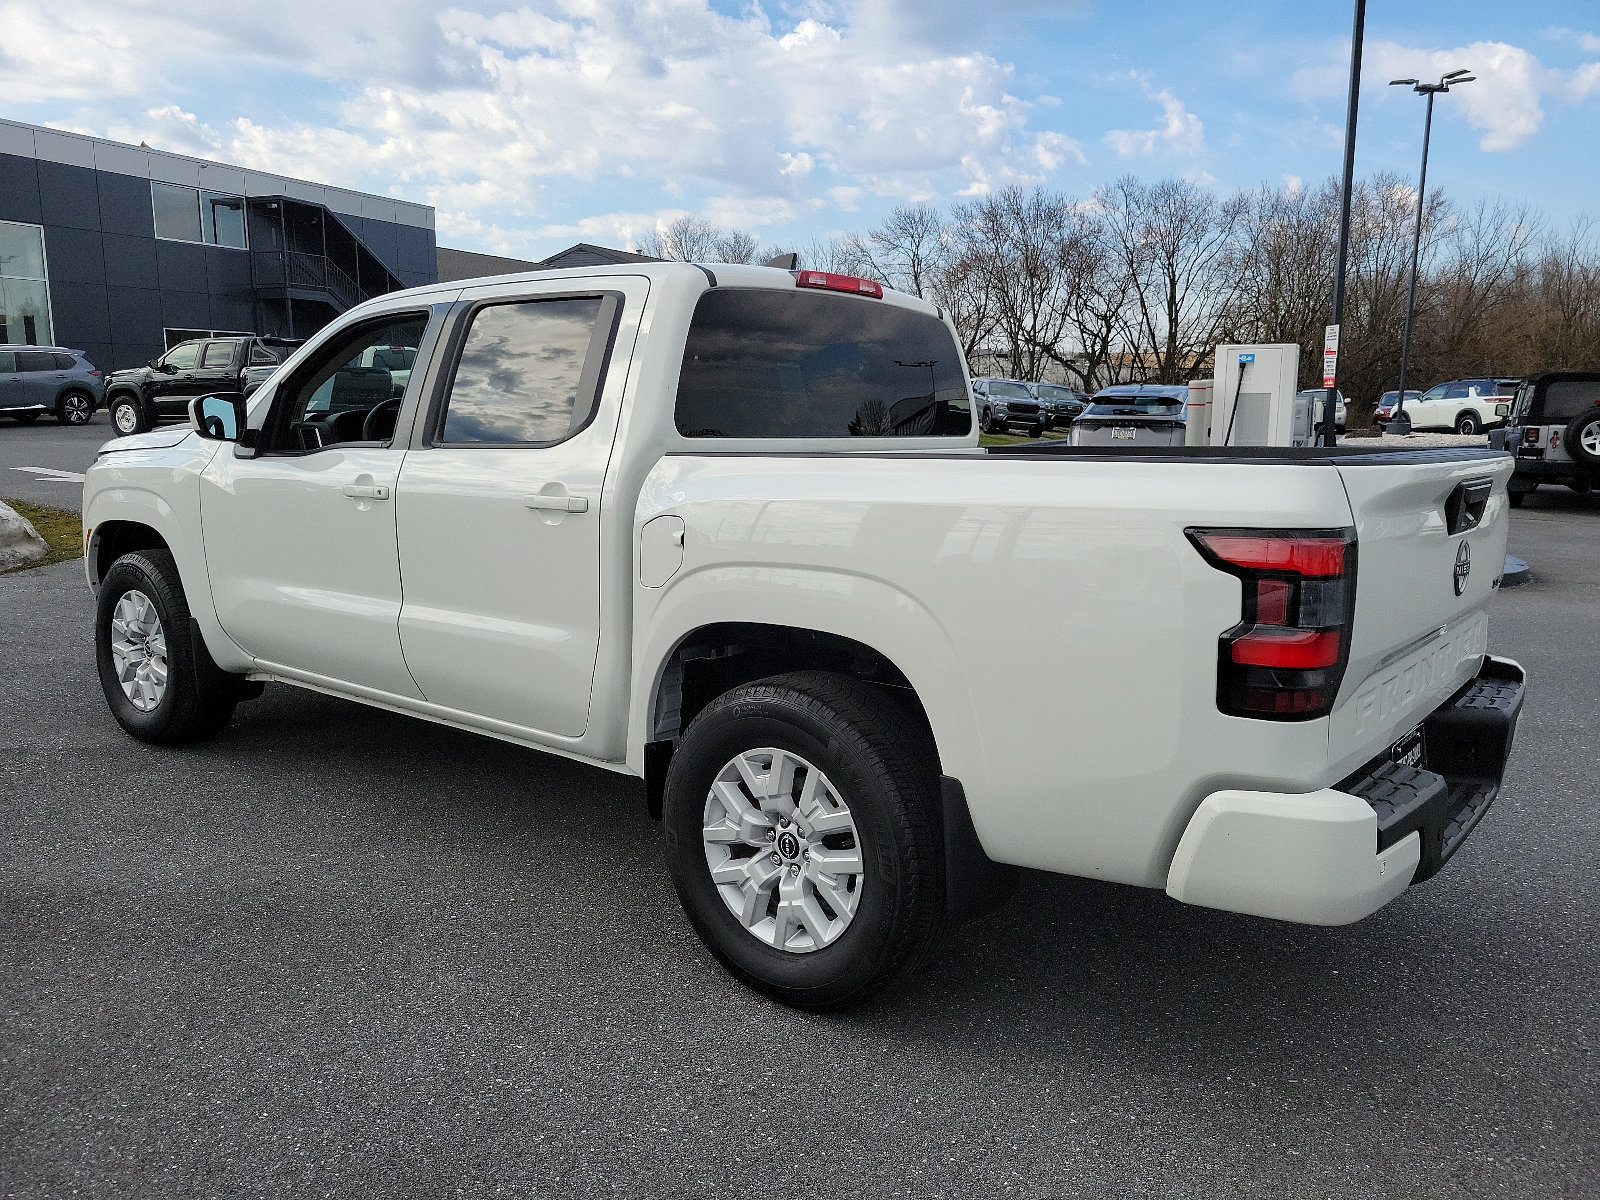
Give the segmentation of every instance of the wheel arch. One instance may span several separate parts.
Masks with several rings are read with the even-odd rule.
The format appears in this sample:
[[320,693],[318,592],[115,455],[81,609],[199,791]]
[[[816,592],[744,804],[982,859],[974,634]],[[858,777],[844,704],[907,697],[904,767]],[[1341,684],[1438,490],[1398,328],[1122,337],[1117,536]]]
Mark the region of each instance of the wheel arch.
[[797,669],[826,669],[871,683],[895,695],[929,733],[944,773],[975,775],[976,721],[955,650],[942,626],[925,607],[885,582],[804,569],[782,571],[783,582],[762,571],[727,568],[719,572],[697,572],[666,591],[651,614],[641,616],[636,629],[628,756],[635,771],[645,778],[652,805],[660,798],[656,782],[665,771],[677,739],[696,713],[717,695],[744,682]]

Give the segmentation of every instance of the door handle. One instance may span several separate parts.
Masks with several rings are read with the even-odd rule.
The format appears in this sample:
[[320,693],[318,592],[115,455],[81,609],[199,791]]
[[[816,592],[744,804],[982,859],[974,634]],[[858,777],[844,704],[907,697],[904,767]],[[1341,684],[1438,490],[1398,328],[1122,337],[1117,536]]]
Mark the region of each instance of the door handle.
[[589,508],[589,501],[585,497],[566,495],[528,494],[523,497],[524,506],[531,509],[556,511],[567,513],[586,513]]
[[390,496],[390,489],[383,485],[371,485],[349,484],[342,487],[343,494],[350,498],[373,500],[388,500]]

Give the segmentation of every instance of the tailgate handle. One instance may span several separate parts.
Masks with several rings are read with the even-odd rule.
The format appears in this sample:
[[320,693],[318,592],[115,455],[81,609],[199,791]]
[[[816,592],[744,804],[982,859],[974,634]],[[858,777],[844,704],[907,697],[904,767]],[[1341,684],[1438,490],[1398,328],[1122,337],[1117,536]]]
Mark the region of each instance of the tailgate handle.
[[1492,481],[1481,479],[1459,484],[1446,500],[1445,509],[1448,533],[1453,535],[1471,530],[1480,524],[1489,497],[1492,491]]

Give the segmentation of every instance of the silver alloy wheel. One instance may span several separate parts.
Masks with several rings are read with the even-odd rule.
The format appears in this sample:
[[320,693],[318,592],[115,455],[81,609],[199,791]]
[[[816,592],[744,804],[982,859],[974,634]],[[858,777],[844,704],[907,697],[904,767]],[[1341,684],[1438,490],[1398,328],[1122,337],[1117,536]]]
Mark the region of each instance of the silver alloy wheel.
[[64,411],[70,424],[82,424],[87,422],[91,415],[89,400],[83,395],[74,393],[66,397],[62,403]]
[[711,877],[723,901],[745,929],[763,943],[793,953],[809,953],[829,945],[845,932],[859,906],[865,878],[860,839],[852,815],[840,794],[820,770],[792,751],[768,747],[745,751],[724,765],[709,790],[703,812],[703,846]]
[[152,712],[160,703],[166,690],[168,673],[167,650],[163,626],[156,609],[150,598],[138,590],[130,590],[121,596],[114,609],[111,621],[111,651],[118,680],[129,701],[140,712]]
[[116,427],[123,434],[132,434],[136,430],[138,422],[138,413],[136,407],[131,403],[122,403],[115,407],[113,414]]
[[1600,459],[1600,421],[1592,421],[1580,431],[1580,444],[1586,453]]

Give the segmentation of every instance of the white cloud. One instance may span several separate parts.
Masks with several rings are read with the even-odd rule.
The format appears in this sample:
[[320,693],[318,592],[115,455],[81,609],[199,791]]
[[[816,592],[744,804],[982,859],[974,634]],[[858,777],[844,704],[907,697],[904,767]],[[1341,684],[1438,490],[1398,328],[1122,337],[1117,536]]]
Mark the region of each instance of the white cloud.
[[[1034,104],[1014,92],[1011,67],[981,52],[944,48],[947,13],[881,0],[812,4],[793,18],[779,4],[719,13],[705,0],[547,0],[536,7],[485,13],[409,0],[284,1],[269,11],[183,0],[113,6],[102,0],[0,0],[0,26],[23,34],[0,45],[0,94],[38,101],[116,103],[117,115],[99,126],[120,139],[219,157],[282,173],[398,192],[459,215],[493,209],[501,222],[548,219],[557,190],[620,175],[659,195],[714,195],[717,211],[765,224],[864,194],[907,200],[1012,182],[1035,183],[1084,161],[1079,144],[1061,133],[1029,127]],[[250,114],[206,124],[171,101],[197,86],[181,64],[227,63],[255,74],[256,91],[299,86],[315,104],[333,100],[333,118]],[[49,49],[24,59],[6,53],[17,42]],[[181,61],[162,48],[184,44]]]
[[1187,109],[1170,88],[1154,89],[1143,75],[1132,71],[1131,76],[1139,85],[1148,98],[1160,104],[1162,111],[1162,122],[1156,128],[1147,130],[1116,129],[1106,133],[1103,140],[1121,156],[1127,158],[1152,155],[1160,150],[1192,155],[1204,150],[1204,127],[1199,118]]
[[1460,110],[1470,125],[1483,132],[1479,147],[1486,151],[1507,151],[1517,148],[1536,133],[1544,117],[1540,96],[1563,86],[1561,73],[1545,68],[1536,57],[1520,47],[1498,42],[1480,42],[1454,49],[1425,51],[1406,48],[1392,42],[1381,42],[1371,48],[1371,60],[1377,73],[1385,79],[1400,77],[1435,79],[1448,71],[1470,68],[1476,80],[1451,90],[1447,104]]

